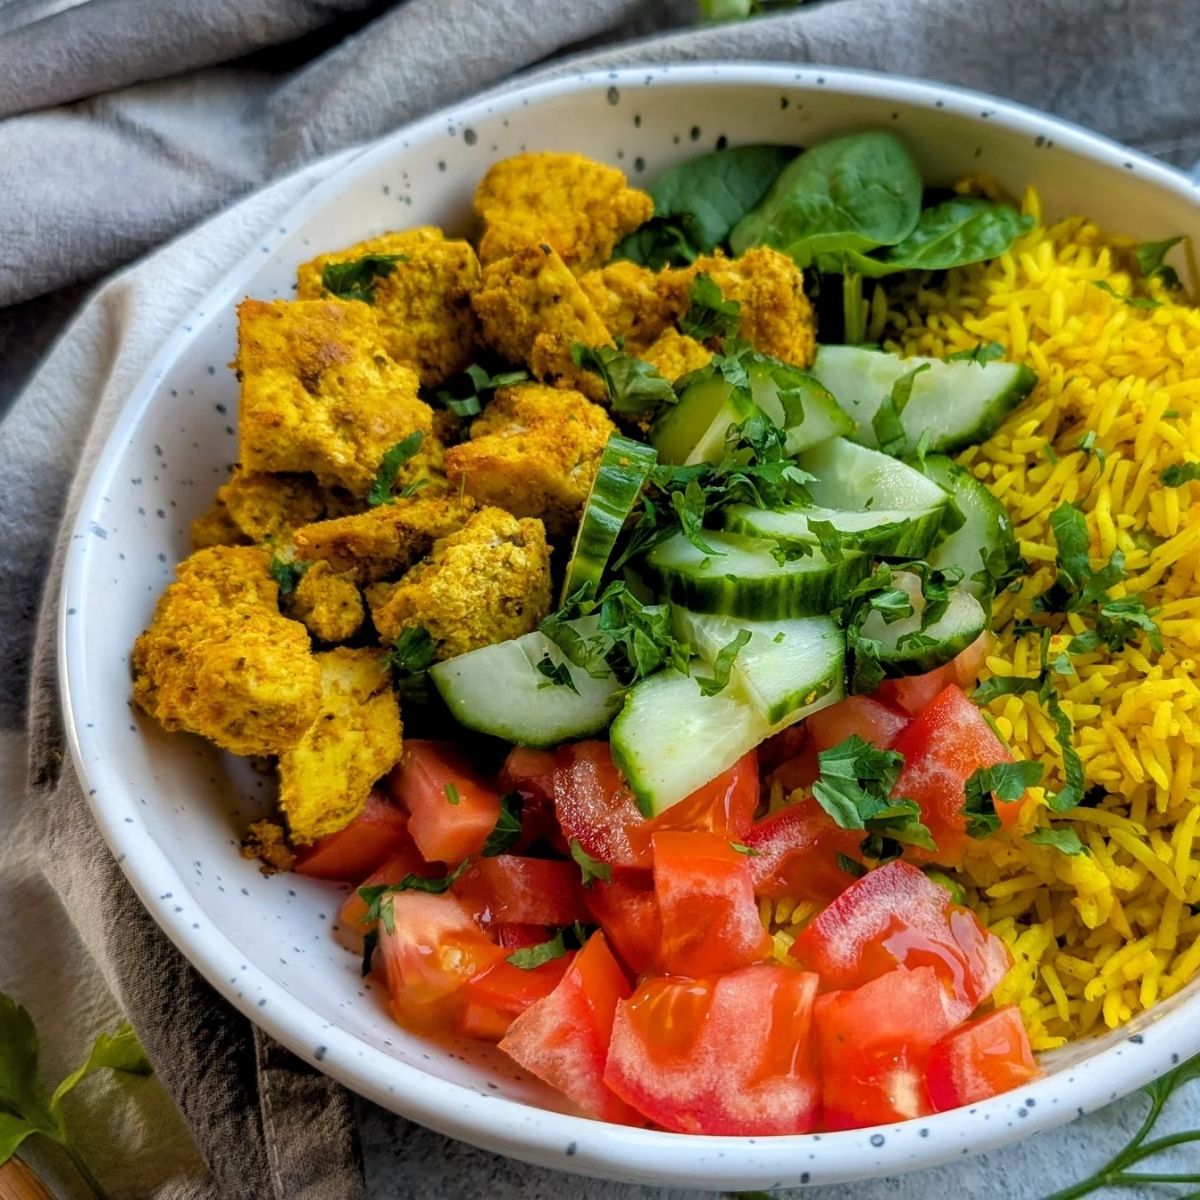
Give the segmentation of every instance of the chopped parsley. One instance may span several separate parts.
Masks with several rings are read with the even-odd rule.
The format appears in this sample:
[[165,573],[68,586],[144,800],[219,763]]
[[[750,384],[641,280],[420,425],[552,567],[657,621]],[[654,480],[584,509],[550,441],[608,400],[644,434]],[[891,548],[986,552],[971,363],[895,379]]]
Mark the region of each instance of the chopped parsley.
[[1200,482],[1200,462],[1187,462],[1187,463],[1171,465],[1162,472],[1161,477],[1164,486],[1174,488],[1179,487],[1191,482]]
[[506,853],[520,838],[522,831],[522,819],[523,797],[519,791],[510,791],[501,796],[499,816],[481,851],[482,857],[493,857]]
[[967,361],[982,366],[990,362],[1002,359],[1005,353],[1004,348],[1000,343],[991,342],[989,343],[979,343],[972,349],[955,352],[946,356],[944,361]]
[[433,403],[459,418],[469,418],[479,414],[485,402],[495,390],[512,386],[530,378],[525,369],[511,369],[492,374],[483,366],[473,363],[462,372],[452,377],[433,393]]
[[432,894],[446,893],[468,868],[471,858],[465,858],[454,870],[443,876],[425,877],[412,873],[406,874],[399,883],[389,884],[363,885],[357,889],[357,894],[367,906],[367,912],[361,920],[365,923],[372,924],[377,921],[381,922],[389,934],[395,933],[394,917],[390,898],[395,894],[406,891],[415,891]]
[[401,631],[390,650],[384,654],[383,663],[386,668],[391,670],[396,688],[401,695],[416,700],[422,700],[427,694],[427,673],[435,658],[434,640],[424,626],[413,626]]
[[1093,286],[1129,307],[1137,309],[1148,310],[1156,309],[1161,306],[1161,302],[1151,297],[1118,292],[1113,286],[1106,281],[1100,281],[1092,280]]
[[995,801],[1013,802],[1021,799],[1027,789],[1040,782],[1044,770],[1043,763],[1031,761],[1001,762],[977,769],[966,781],[964,790],[965,796],[964,811],[967,834],[973,838],[988,837],[999,829],[1001,823],[995,807]]
[[581,869],[582,885],[586,888],[591,887],[597,880],[606,883],[611,882],[612,876],[612,869],[610,865],[597,860],[587,853],[578,839],[571,839],[569,844],[570,854],[572,858]]
[[674,388],[655,366],[613,347],[603,346],[592,347],[576,342],[571,346],[571,356],[574,364],[599,376],[605,385],[612,411],[629,416],[640,416],[654,413],[664,405],[674,404],[677,399]]
[[1026,835],[1024,839],[1033,844],[1050,846],[1069,856],[1085,855],[1089,853],[1087,847],[1082,844],[1075,829],[1071,828],[1059,828],[1041,827]]
[[730,847],[737,853],[750,857],[757,857],[761,856],[762,852],[743,843],[731,840],[729,843]]
[[911,393],[917,377],[931,368],[931,364],[925,362],[898,378],[872,418],[872,426],[880,449],[884,454],[895,455],[903,450],[907,442],[907,436],[901,418],[911,398]]
[[313,565],[307,562],[299,562],[283,559],[276,555],[271,558],[268,568],[269,573],[277,584],[280,595],[288,595],[294,592],[305,572]]
[[453,806],[458,806],[461,802],[461,795],[456,785],[452,782],[448,782],[444,787],[444,792],[447,802]]
[[[393,490],[398,473],[419,451],[425,436],[422,431],[417,430],[390,448],[384,454],[367,497],[368,504],[374,507],[394,501]],[[401,497],[407,497],[417,490],[418,485],[410,485],[401,493]]]
[[346,300],[356,300],[375,305],[375,286],[379,279],[389,277],[394,271],[397,263],[409,261],[404,254],[369,254],[357,259],[344,262],[328,263],[323,268],[321,282],[323,289],[333,295]]
[[867,869],[865,865],[839,851],[836,860],[839,870],[857,879],[867,874]]
[[578,695],[578,690],[567,663],[563,662],[555,663],[547,651],[536,665],[537,671],[546,678],[538,684],[539,689],[555,686],[567,687]]
[[743,629],[716,654],[713,664],[711,677],[695,676],[696,681],[703,696],[712,696],[718,694],[729,685],[732,669],[739,653],[751,639],[751,631]]
[[702,272],[694,277],[689,289],[690,306],[677,323],[681,332],[702,342],[715,337],[724,338],[737,337],[741,323],[741,304],[735,300],[726,300],[716,282],[708,275]]
[[564,957],[567,952],[563,931],[561,927],[552,938],[534,945],[516,949],[507,956],[507,961],[518,968],[525,970],[532,970],[548,962]]

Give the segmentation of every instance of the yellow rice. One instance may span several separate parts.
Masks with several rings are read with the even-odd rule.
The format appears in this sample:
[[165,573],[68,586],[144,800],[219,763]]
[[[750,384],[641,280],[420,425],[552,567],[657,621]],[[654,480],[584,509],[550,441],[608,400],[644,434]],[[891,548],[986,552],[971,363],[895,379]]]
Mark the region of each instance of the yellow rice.
[[[1031,601],[1052,584],[1055,547],[1047,517],[1064,500],[1086,512],[1094,564],[1121,550],[1127,563],[1123,592],[1140,594],[1157,617],[1165,648],[1159,655],[1140,637],[1115,655],[1104,648],[1074,660],[1078,676],[1058,680],[1063,708],[1072,719],[1088,785],[1108,793],[1099,805],[1052,817],[1054,826],[1073,826],[1090,853],[1072,857],[1007,834],[976,843],[958,876],[976,913],[1011,947],[1016,962],[994,1000],[1020,1005],[1036,1050],[1113,1027],[1181,988],[1200,972],[1200,700],[1200,483],[1166,489],[1159,478],[1166,466],[1200,460],[1200,312],[1152,281],[1147,288],[1160,307],[1135,309],[1093,285],[1105,281],[1119,294],[1143,293],[1129,239],[1109,236],[1081,217],[1042,227],[1038,196],[1030,190],[1023,205],[1037,225],[999,259],[898,289],[872,308],[872,335],[907,353],[939,356],[993,341],[1038,372],[1039,386],[991,439],[959,457],[1007,506],[1031,573],[1017,594],[1002,592],[994,607],[998,639],[983,674],[1037,674],[1039,638],[1013,634],[1013,621],[1030,614]],[[1045,762],[1047,788],[1064,782],[1053,727],[1035,695],[997,698],[989,712],[1016,755]],[[781,954],[810,914],[803,906],[763,903]],[[1023,816],[1022,831],[1051,822],[1039,789]],[[1063,619],[1052,648],[1056,654],[1086,624],[1074,613]],[[1089,431],[1106,458],[1077,449]]]

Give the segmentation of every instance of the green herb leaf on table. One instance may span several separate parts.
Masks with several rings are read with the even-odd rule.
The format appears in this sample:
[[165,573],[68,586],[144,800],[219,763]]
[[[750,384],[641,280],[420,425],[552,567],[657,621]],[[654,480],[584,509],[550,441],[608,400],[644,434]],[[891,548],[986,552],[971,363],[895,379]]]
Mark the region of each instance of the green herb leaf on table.
[[356,300],[375,305],[375,286],[379,279],[388,277],[394,272],[397,264],[408,260],[404,254],[383,255],[379,254],[368,254],[358,259],[344,262],[328,263],[323,268],[321,281],[323,289],[333,295],[345,300]]
[[654,365],[627,354],[617,348],[604,346],[592,347],[576,342],[571,346],[571,356],[574,364],[599,376],[605,385],[613,411],[629,416],[641,416],[654,413],[665,404],[673,404],[678,400],[673,386]]
[[433,403],[461,419],[473,417],[481,412],[484,404],[498,388],[511,387],[530,378],[528,372],[523,369],[505,370],[493,375],[484,367],[474,362],[462,372],[450,379],[433,393]]
[[1000,827],[1000,820],[995,807],[995,801],[1011,802],[1020,800],[1026,790],[1040,782],[1044,771],[1043,763],[1031,761],[1015,761],[978,768],[967,780],[964,787],[964,811],[968,836],[981,839],[995,833]]
[[569,848],[571,857],[581,869],[583,887],[589,888],[597,881],[607,883],[612,881],[612,869],[610,865],[599,861],[592,857],[583,847],[578,839],[570,839]]
[[268,566],[269,573],[276,583],[281,596],[289,595],[294,592],[304,574],[312,564],[308,562],[300,562],[284,559],[277,555],[273,555]]
[[368,504],[374,507],[394,501],[393,490],[398,473],[419,451],[425,436],[422,431],[417,430],[390,448],[384,454],[367,497]]
[[694,278],[689,289],[689,308],[678,321],[680,332],[701,342],[715,337],[732,338],[737,336],[741,323],[741,304],[735,300],[726,300],[716,282],[707,274],[700,272]]
[[559,929],[552,938],[537,944],[516,949],[507,956],[507,961],[518,968],[525,970],[532,970],[546,963],[562,957],[567,953],[563,931]]
[[519,791],[511,791],[501,795],[499,816],[481,851],[481,857],[492,857],[504,854],[519,840],[522,832],[522,820],[523,798]]
[[537,671],[545,677],[544,681],[538,684],[539,689],[554,686],[566,687],[578,695],[578,688],[575,683],[568,665],[564,662],[555,663],[547,652],[536,665]]
[[712,669],[714,674],[710,677],[694,676],[703,696],[714,696],[724,690],[729,685],[732,669],[739,653],[751,639],[752,635],[750,631],[743,629],[719,651],[714,660]]
[[1182,286],[1176,269],[1165,263],[1165,259],[1170,250],[1187,240],[1183,234],[1166,239],[1140,243],[1135,248],[1135,255],[1143,278],[1148,279],[1159,277],[1165,286],[1172,289]]
[[1200,462],[1188,462],[1181,464],[1175,464],[1168,467],[1162,472],[1161,477],[1164,486],[1173,488],[1182,486],[1191,482],[1200,482]]

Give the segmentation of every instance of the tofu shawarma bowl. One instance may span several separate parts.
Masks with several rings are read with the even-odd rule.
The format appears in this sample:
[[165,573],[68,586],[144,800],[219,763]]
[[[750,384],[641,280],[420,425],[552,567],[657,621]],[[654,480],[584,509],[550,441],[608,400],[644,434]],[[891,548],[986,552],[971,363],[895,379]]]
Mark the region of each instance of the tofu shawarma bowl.
[[221,410],[225,460],[187,490],[192,518],[130,641],[136,737],[186,745],[227,777],[224,870],[253,905],[303,894],[309,926],[289,911],[279,961],[308,952],[312,988],[327,968],[384,1038],[494,1072],[557,1110],[623,1126],[622,1138],[668,1131],[700,1140],[906,1129],[1046,1085],[1060,1060],[1145,1023],[1200,974],[1196,665],[1200,644],[1200,318],[1190,294],[1188,225],[1141,232],[1040,164],[1049,136],[973,130],[972,118],[857,99],[839,120],[818,87],[736,84],[771,120],[681,125],[682,71],[656,85],[604,79],[579,88],[614,133],[568,144],[502,109],[441,121],[432,158],[458,189],[408,221],[418,163],[372,169],[394,181],[339,215],[333,191],[278,245],[267,287],[243,271],[221,298],[235,382],[191,384],[189,404]]

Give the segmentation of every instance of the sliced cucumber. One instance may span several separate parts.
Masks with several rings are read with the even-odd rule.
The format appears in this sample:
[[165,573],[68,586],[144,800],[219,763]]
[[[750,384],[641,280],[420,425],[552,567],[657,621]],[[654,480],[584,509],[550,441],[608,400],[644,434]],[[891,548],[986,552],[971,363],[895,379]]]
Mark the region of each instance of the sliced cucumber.
[[809,526],[811,521],[827,521],[839,531],[844,546],[865,550],[884,557],[923,557],[934,543],[942,523],[944,504],[935,508],[913,511],[892,509],[853,511],[817,507],[763,510],[741,503],[721,510],[722,527],[732,532],[772,539],[786,546],[817,543],[818,539]]
[[[479,649],[434,665],[428,673],[455,718],[461,725],[523,746],[550,747],[568,739],[592,735],[606,728],[619,708],[624,689],[611,674],[598,678],[569,663],[557,645],[538,631]],[[554,683],[537,667],[547,656],[554,667],[565,666],[575,687]],[[569,623],[583,638],[594,636],[598,618],[590,617]]]
[[946,490],[963,518],[962,525],[946,535],[928,555],[928,561],[940,570],[958,566],[963,572],[962,587],[981,600],[989,600],[995,589],[994,581],[1019,561],[1019,550],[1009,515],[999,500],[967,470],[943,456],[928,456],[924,462],[927,476]]
[[785,453],[792,455],[839,435],[854,433],[855,422],[839,407],[835,398],[814,376],[790,364],[763,356],[757,356],[747,367],[753,400],[773,422],[786,432]]
[[886,673],[892,676],[923,674],[947,663],[979,637],[987,623],[987,615],[978,600],[964,588],[956,587],[951,590],[948,607],[939,619],[922,632],[920,627],[925,605],[920,579],[913,573],[900,571],[893,574],[893,584],[907,593],[914,609],[913,615],[887,624],[878,612],[872,611],[860,628],[864,637],[877,639],[881,646],[877,656]]
[[616,541],[658,457],[652,448],[615,433],[610,436],[597,468],[576,536],[563,587],[562,602],[585,584],[590,583],[598,590]]
[[855,440],[872,447],[878,444],[872,420],[899,378],[928,363],[929,369],[914,377],[910,398],[899,419],[907,439],[901,453],[914,452],[925,434],[929,451],[950,451],[984,440],[995,430],[1007,414],[1027,396],[1037,381],[1034,373],[1022,364],[995,361],[982,364],[966,360],[950,361],[920,357],[903,358],[887,352],[854,346],[819,346],[811,372],[833,393],[839,404],[856,422]]
[[772,733],[772,728],[734,682],[714,696],[704,696],[694,678],[669,670],[651,676],[631,688],[609,734],[613,758],[628,783],[641,810],[651,818],[681,800],[725,770]]
[[676,634],[690,645],[709,664],[743,629],[751,634],[750,641],[740,648],[730,676],[758,712],[772,726],[792,723],[844,697],[845,635],[833,617],[817,616],[769,621],[759,621],[697,613],[674,606],[672,616]]
[[704,532],[704,539],[716,553],[705,554],[680,533],[655,547],[644,560],[646,581],[675,604],[696,611],[755,619],[774,619],[827,613],[837,606],[851,589],[870,573],[871,559],[855,550],[846,551],[840,563],[830,563],[817,547],[810,555],[779,563],[772,553],[772,544],[764,540],[732,534]]
[[758,409],[748,392],[735,386],[718,373],[701,371],[684,388],[677,404],[669,407],[655,423],[650,432],[650,440],[662,462],[679,465],[692,465],[704,462],[718,464],[725,459],[727,434],[730,426],[742,424]]
[[814,503],[828,508],[874,512],[882,510],[921,510],[941,507],[946,504],[946,493],[918,470],[890,456],[839,437],[807,451],[797,457],[797,465],[817,478],[808,487]]

